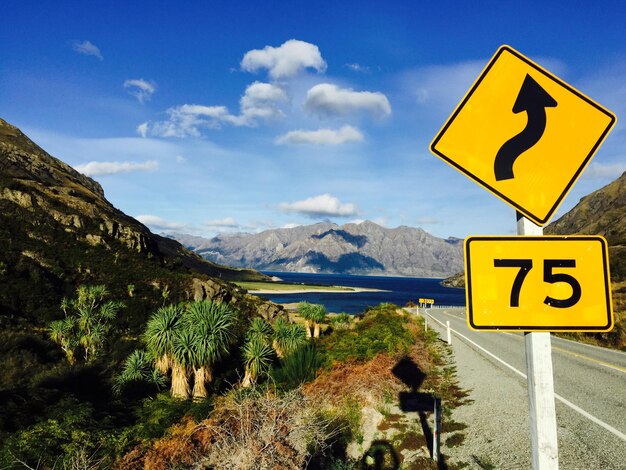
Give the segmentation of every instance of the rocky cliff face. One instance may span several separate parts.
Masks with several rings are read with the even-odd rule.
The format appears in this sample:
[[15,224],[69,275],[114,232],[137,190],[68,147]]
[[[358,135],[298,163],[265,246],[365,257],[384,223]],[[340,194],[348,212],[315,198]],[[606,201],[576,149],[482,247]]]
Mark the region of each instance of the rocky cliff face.
[[104,283],[125,291],[128,284],[144,289],[145,297],[150,297],[148,290],[160,289],[195,298],[199,293],[193,278],[205,286],[204,292],[234,299],[232,288],[207,276],[228,280],[262,278],[260,274],[249,271],[235,270],[211,263],[172,240],[151,233],[147,227],[115,208],[106,200],[102,187],[95,181],[48,154],[29,139],[17,128],[0,119],[0,264],[0,322],[17,317],[45,318],[53,307],[57,309],[61,296],[71,294],[76,285],[82,283]]
[[302,272],[400,275],[423,277],[445,277],[462,269],[462,247],[459,239],[439,239],[418,228],[402,227],[388,229],[367,221],[360,224],[348,224],[341,226],[330,223],[321,223],[289,229],[268,230],[258,234],[239,234],[219,236],[209,240],[181,235],[173,235],[181,242],[210,260],[240,267],[253,267],[260,270]]

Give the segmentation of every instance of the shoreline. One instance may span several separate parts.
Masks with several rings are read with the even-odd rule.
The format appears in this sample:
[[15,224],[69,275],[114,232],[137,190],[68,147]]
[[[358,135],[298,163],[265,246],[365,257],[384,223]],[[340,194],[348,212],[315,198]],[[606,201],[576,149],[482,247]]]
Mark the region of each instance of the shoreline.
[[300,289],[282,289],[284,290],[276,289],[277,290],[269,289],[249,290],[248,293],[255,295],[288,294],[318,293],[348,293],[371,292],[392,292],[388,290],[369,288],[350,287],[340,286],[331,286],[335,289],[328,289],[306,288],[304,287]]

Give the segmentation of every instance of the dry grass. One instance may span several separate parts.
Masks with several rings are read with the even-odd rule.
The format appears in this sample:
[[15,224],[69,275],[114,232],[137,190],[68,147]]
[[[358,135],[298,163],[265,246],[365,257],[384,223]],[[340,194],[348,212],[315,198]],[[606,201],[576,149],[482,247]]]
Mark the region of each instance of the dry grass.
[[209,418],[198,423],[188,418],[178,425],[171,428],[169,436],[153,443],[147,450],[139,446],[123,458],[116,468],[132,470],[164,470],[174,468],[216,468],[232,470],[255,469],[302,469],[314,453],[323,453],[338,433],[337,427],[329,420],[322,417],[317,408],[299,389],[280,395],[269,391],[262,394],[251,392],[229,394],[218,401],[214,412]]
[[398,392],[404,388],[403,383],[391,372],[397,362],[396,358],[384,354],[380,354],[370,361],[358,364],[354,363],[345,363],[336,365],[330,371],[326,371],[321,374],[313,381],[304,385],[303,390],[306,395],[316,402],[334,401],[340,397],[349,396],[354,396],[364,403],[376,403],[383,400],[384,396],[390,392]]

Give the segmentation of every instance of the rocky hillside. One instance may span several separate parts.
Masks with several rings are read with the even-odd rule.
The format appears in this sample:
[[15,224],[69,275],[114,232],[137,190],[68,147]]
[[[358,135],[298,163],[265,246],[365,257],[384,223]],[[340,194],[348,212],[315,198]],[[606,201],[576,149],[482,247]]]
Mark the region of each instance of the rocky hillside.
[[244,234],[222,235],[209,240],[181,235],[172,235],[179,241],[211,261],[239,267],[250,267],[258,270],[325,273],[375,274],[427,277],[446,277],[462,269],[463,258],[461,241],[457,239],[442,239],[431,235],[419,228],[402,227],[387,229],[369,221],[358,224],[351,223],[340,226],[330,223],[323,223],[286,229],[267,230],[258,234]]
[[441,281],[441,285],[452,288],[460,288],[465,289],[465,272],[461,272],[456,274]]
[[229,287],[209,278],[228,280],[261,278],[259,273],[232,269],[210,263],[173,240],[153,234],[142,224],[115,208],[106,200],[102,187],[95,181],[81,174],[63,162],[51,156],[25,136],[20,130],[0,119],[0,266],[0,323],[38,322],[53,317],[63,295],[71,295],[79,283],[105,283],[119,295],[149,297],[159,290],[159,296],[175,298],[186,292],[188,296],[209,296],[221,291],[224,296]]
[[601,235],[606,238],[610,246],[609,253],[613,281],[626,280],[626,171],[618,179],[598,190],[582,198],[578,204],[569,212],[545,228],[544,234],[584,234]]

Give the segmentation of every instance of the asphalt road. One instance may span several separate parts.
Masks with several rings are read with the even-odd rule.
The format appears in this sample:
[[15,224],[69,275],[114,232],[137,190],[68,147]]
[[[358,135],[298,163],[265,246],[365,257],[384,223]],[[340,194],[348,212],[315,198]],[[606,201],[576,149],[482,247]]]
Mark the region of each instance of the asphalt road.
[[[497,468],[530,468],[530,453],[526,380],[521,374],[526,374],[524,335],[520,333],[474,332],[467,327],[464,309],[431,309],[427,312],[443,323],[449,320],[452,331],[452,342],[461,386],[473,389],[470,397],[475,402],[460,409],[460,420],[468,424],[466,443],[459,459],[470,462],[474,468],[483,468],[487,465],[493,465]],[[626,353],[583,344],[552,336],[552,355],[555,387],[560,469],[626,469]],[[428,324],[446,337],[444,328],[429,319]]]

